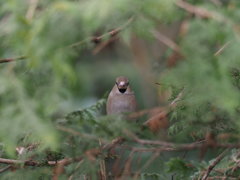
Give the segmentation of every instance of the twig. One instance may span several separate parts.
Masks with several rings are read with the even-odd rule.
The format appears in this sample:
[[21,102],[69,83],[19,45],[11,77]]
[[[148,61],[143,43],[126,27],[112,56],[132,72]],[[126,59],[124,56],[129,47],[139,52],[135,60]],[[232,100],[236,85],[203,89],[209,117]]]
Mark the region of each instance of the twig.
[[[162,146],[155,148],[135,148],[134,147],[135,151],[147,152],[164,151],[183,151],[190,150],[201,149],[203,145],[203,143],[202,141],[200,142],[185,144],[174,144],[174,146]],[[215,144],[214,146],[210,146],[207,148],[230,148],[228,149],[236,148],[240,148],[240,144],[236,144],[232,143],[234,144]]]
[[[81,133],[73,129],[58,125],[56,128],[59,130],[61,130],[61,131],[69,133],[76,136],[80,136],[86,138],[94,140],[99,141],[99,137],[95,137],[95,136],[89,134]],[[101,142],[105,144],[106,144],[108,143],[109,142],[103,139],[101,139]]]
[[229,41],[223,45],[219,50],[215,52],[214,56],[216,56],[220,55],[225,48],[229,45],[231,41]]
[[111,143],[107,144],[106,143],[103,147],[103,149],[110,150],[116,146],[123,143],[125,140],[123,137],[119,137],[113,140],[112,141]]
[[177,104],[178,101],[182,98],[184,90],[184,87],[179,93],[175,99],[170,103],[170,107],[173,108],[175,108]]
[[203,8],[195,6],[186,2],[182,0],[178,0],[177,2],[176,0],[176,5],[181,8],[185,10],[190,13],[202,18],[211,18],[221,22],[229,22],[229,20],[228,20],[219,14],[215,12],[211,12]]
[[[96,37],[89,37],[85,39],[80,41],[67,46],[67,47],[74,48],[82,44],[90,41],[91,42],[98,42],[105,38],[105,37],[112,36],[116,35],[117,34],[128,26],[134,19],[134,17],[132,17],[128,19],[128,21],[119,27],[115,29],[101,35]],[[27,58],[27,56],[19,56],[21,57],[11,58],[6,58],[0,59],[0,63],[4,63],[13,62],[17,60],[22,60]],[[98,52],[102,48],[103,48],[102,46],[100,49],[94,51]],[[32,13],[34,13],[35,12],[31,12]],[[34,0],[36,1],[38,0]],[[34,8],[33,6],[32,8]],[[30,15],[30,13],[29,11],[29,13]],[[29,15],[29,17],[31,16]]]
[[[106,170],[105,161],[101,159],[100,160],[100,170],[101,180],[107,180]],[[99,142],[100,148],[102,145],[102,143],[100,139],[99,138]]]
[[145,122],[144,123],[143,125],[148,127],[152,132],[157,132],[162,128],[164,129],[168,127],[168,123],[167,116],[169,112],[177,106],[177,102],[182,98],[184,90],[184,87],[183,89],[177,96],[167,107],[163,108],[156,113]]
[[70,175],[68,179],[69,180],[73,179],[74,175],[74,172],[76,172],[77,171],[78,173],[77,169],[79,169],[79,168],[84,161],[79,161],[75,167],[73,172],[73,174]]
[[0,168],[0,173],[2,173],[6,171],[12,167],[13,166],[9,165],[5,167],[1,169]]
[[29,6],[28,10],[26,14],[26,18],[31,21],[33,17],[38,4],[38,0],[30,0],[29,2]]
[[56,167],[54,169],[54,173],[53,173],[54,175],[52,179],[54,180],[58,180],[58,177],[63,173],[64,169],[64,167],[72,163],[73,162],[81,161],[84,159],[81,157],[77,157],[79,158],[66,158],[56,162],[55,165],[56,163]]
[[159,147],[155,148],[134,148],[132,149],[136,152],[169,152],[176,151],[176,149],[171,147]]
[[82,157],[77,157],[79,158],[67,158],[57,161],[53,161],[41,162],[30,160],[16,160],[12,159],[0,158],[0,163],[5,164],[19,165],[22,164],[25,166],[43,166],[47,165],[50,166],[54,166],[60,163],[60,164],[64,162],[65,165],[67,165],[73,162],[78,161],[82,159]]
[[6,58],[0,59],[0,63],[4,63],[13,62],[18,60],[22,60],[28,58],[25,56],[18,56],[20,57],[10,58]]
[[116,36],[114,36],[109,39],[110,40],[104,41],[97,46],[93,51],[93,54],[96,55],[97,54],[103,49],[111,43],[117,40],[119,38]]
[[129,131],[125,130],[125,134],[126,134],[136,142],[141,144],[148,145],[158,145],[166,147],[173,147],[174,145],[174,143],[164,142],[166,141],[161,141],[157,140],[159,141],[148,140],[140,139],[134,134]]
[[117,34],[128,26],[134,19],[133,17],[132,17],[128,19],[128,21],[119,27],[109,32],[108,32],[96,37],[89,37],[85,39],[78,42],[72,44],[67,47],[73,48],[78,46],[86,42],[92,41],[90,42],[98,42],[100,41],[106,37],[111,36],[113,36]]
[[201,180],[207,180],[208,177],[210,173],[213,169],[224,157],[228,151],[228,149],[227,149],[221,153],[212,163],[208,168],[206,172],[203,176]]
[[132,150],[129,155],[127,160],[126,161],[125,165],[124,163],[124,168],[122,172],[122,178],[119,179],[124,179],[125,174],[126,175],[129,175],[131,172],[131,165],[133,158],[133,156],[135,152],[136,151]]
[[[82,161],[83,158],[82,157],[78,157],[76,158],[65,158],[61,160],[55,161],[40,162],[32,160],[18,160],[10,159],[0,158],[0,163],[4,164],[17,165],[32,166],[38,167],[47,165],[48,166],[56,166],[56,168],[54,170],[54,175],[53,179],[57,179],[57,178],[63,171],[64,166],[66,166],[74,162],[77,162]],[[115,146],[123,141],[123,138],[119,137],[121,138],[114,139],[112,143],[105,145],[104,148],[111,148]]]
[[[140,139],[134,134],[126,130],[124,132],[133,140],[138,143],[144,145],[148,145],[159,146],[161,147],[153,148],[135,148],[136,151],[176,151],[191,150],[198,149],[202,148],[203,145],[206,145],[206,140],[204,140],[192,143],[180,144],[173,143],[164,141],[159,141]],[[207,144],[207,147],[210,148],[240,148],[240,144],[235,143],[229,144],[231,143],[220,144],[222,143],[216,143],[213,145],[211,144]]]
[[164,110],[164,108],[162,107],[153,107],[155,108],[141,110],[136,112],[134,112],[130,114],[129,115],[130,120],[131,118],[134,119],[141,117],[146,114],[149,113],[153,112],[151,111],[160,110]]
[[[184,90],[184,88],[177,96],[173,101],[171,101],[169,105],[166,106],[168,107],[156,107],[149,109],[139,110],[141,111],[131,113],[129,116],[131,118],[137,118],[142,116],[148,113],[159,111],[159,112],[168,111],[169,108],[175,108],[178,101],[182,98]],[[155,83],[159,85],[161,84],[157,83]],[[145,124],[148,122],[144,123]]]
[[70,175],[68,179],[68,180],[72,180],[73,179],[73,175]]
[[223,3],[219,0],[210,0],[211,2],[217,6],[221,6],[222,4]]
[[213,176],[215,177],[210,177],[206,179],[208,180],[239,180],[239,178],[230,177],[226,176]]
[[17,165],[18,164],[22,164],[26,166],[40,166],[46,163],[40,163],[36,161],[30,160],[16,160],[10,159],[0,158],[0,163],[7,164],[13,164]]
[[147,168],[155,159],[156,161],[156,159],[160,154],[160,152],[156,152],[156,153],[152,155],[152,157],[142,166],[143,167],[139,169],[134,176],[134,178],[132,178],[137,180],[138,179],[141,172],[143,172],[143,170]]
[[151,31],[151,32],[155,38],[169,47],[175,51],[181,54],[180,49],[180,47],[173,41],[169,38],[164,35],[158,31],[154,30]]

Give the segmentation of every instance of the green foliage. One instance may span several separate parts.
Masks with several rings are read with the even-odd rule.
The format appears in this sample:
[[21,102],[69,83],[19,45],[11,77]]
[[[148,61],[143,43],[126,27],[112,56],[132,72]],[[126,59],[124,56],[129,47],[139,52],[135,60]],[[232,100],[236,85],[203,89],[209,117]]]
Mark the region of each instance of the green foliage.
[[[88,176],[93,179],[98,179],[99,164],[109,156],[109,149],[103,149],[104,145],[111,144],[112,140],[122,136],[126,141],[124,146],[136,148],[133,153],[131,149],[123,150],[123,166],[127,165],[126,161],[133,158],[132,170],[139,174],[139,179],[199,179],[222,149],[206,150],[206,156],[201,163],[197,157],[199,153],[194,151],[184,159],[181,153],[173,152],[162,152],[153,162],[148,164],[148,160],[153,156],[153,152],[137,152],[137,148],[157,148],[153,145],[137,143],[133,141],[128,132],[135,134],[140,138],[153,140],[166,139],[177,144],[191,143],[204,138],[209,131],[218,137],[224,133],[231,137],[223,142],[238,144],[239,140],[240,122],[239,116],[240,98],[240,77],[239,4],[239,0],[196,1],[190,0],[186,2],[206,10],[202,11],[180,7],[177,0],[152,0],[144,1],[122,0],[73,0],[17,1],[0,1],[0,60],[25,56],[24,60],[4,64],[0,63],[0,158],[30,159],[44,163],[44,167],[24,167],[23,164],[16,166],[16,170],[3,172],[1,179],[50,179],[53,175],[53,168],[45,166],[47,161],[51,160],[55,161],[60,159],[82,157],[83,160],[70,163],[65,169],[60,178],[65,179],[84,179]],[[175,100],[182,92],[182,95],[168,115],[169,127],[161,136],[142,129],[142,121],[146,121],[149,117],[145,116],[138,122],[130,122],[126,116],[105,116],[105,109],[106,97],[102,98],[111,88],[114,84],[114,78],[120,75],[128,76],[139,103],[139,107],[148,109],[154,106],[165,105]],[[215,168],[224,169],[224,173],[212,172],[208,177],[223,176],[239,177],[239,168],[233,169],[238,159],[238,149],[229,152]],[[178,45],[182,58],[169,68],[167,65],[173,56],[173,41]],[[21,155],[15,152],[16,147],[27,147],[37,143],[37,147],[32,149]],[[157,38],[152,34],[156,31],[160,31],[164,38]],[[97,155],[89,154],[89,150],[103,150]],[[156,79],[160,80],[160,86],[153,86]],[[6,167],[0,162],[0,168]],[[201,17],[207,14],[209,18]],[[169,98],[167,102],[163,100]]]
[[[168,72],[163,78],[166,83],[177,85],[177,87],[184,87],[187,91],[185,94],[180,106],[178,107],[177,111],[173,112],[171,119],[176,122],[175,125],[170,128],[170,132],[178,132],[184,136],[186,135],[183,131],[185,130],[187,134],[191,131],[193,124],[204,131],[194,132],[197,136],[205,134],[206,131],[212,130],[218,132],[222,132],[228,130],[233,130],[233,127],[239,129],[239,125],[238,121],[239,117],[238,113],[236,109],[239,105],[239,89],[236,88],[237,84],[238,71],[235,69],[235,76],[231,75],[232,68],[239,66],[238,53],[235,48],[235,45],[239,43],[235,38],[236,32],[232,31],[232,26],[228,25],[223,26],[222,24],[213,20],[201,20],[197,19],[192,21],[189,27],[189,34],[181,42],[181,46],[184,51],[185,59],[178,67]],[[217,56],[213,54],[224,44],[228,46],[221,55]],[[186,122],[191,124],[191,126],[186,126]],[[184,118],[184,122],[178,120]]]
[[153,180],[163,179],[167,178],[162,175],[157,173],[143,173],[141,176],[141,180],[147,180],[145,179]]
[[189,178],[189,177],[192,172],[194,170],[186,165],[188,164],[181,159],[179,158],[172,158],[166,163],[167,169],[168,167],[167,171],[172,173],[176,173],[175,175],[177,180],[178,179],[185,179]]

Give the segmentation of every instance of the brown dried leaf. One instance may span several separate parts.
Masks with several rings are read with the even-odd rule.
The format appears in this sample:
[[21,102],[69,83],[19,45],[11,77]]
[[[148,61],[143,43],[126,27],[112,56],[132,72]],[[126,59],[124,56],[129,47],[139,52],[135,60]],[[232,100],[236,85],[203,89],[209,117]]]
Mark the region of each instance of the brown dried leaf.
[[85,155],[90,159],[88,160],[95,161],[97,156],[100,154],[100,150],[95,148],[96,149],[91,149],[85,152]]
[[162,129],[167,129],[169,124],[167,117],[168,111],[166,110],[162,111],[161,111],[157,113],[153,112],[151,112],[150,117],[144,125],[146,125],[152,132],[156,133],[160,131]]

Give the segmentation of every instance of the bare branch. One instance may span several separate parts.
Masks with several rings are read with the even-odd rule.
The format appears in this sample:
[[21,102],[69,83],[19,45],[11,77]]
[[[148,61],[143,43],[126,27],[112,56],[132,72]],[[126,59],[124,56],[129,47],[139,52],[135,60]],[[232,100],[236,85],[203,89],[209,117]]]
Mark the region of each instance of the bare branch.
[[44,163],[40,163],[36,161],[30,160],[16,160],[10,159],[0,158],[0,163],[7,164],[13,164],[17,165],[18,164],[22,164],[26,166],[39,166],[43,164]]
[[[105,161],[101,159],[100,162],[100,172],[101,180],[107,180],[106,168]],[[100,147],[102,147],[102,143],[100,139],[99,142]]]
[[91,42],[99,42],[106,37],[111,36],[113,36],[117,34],[124,29],[130,24],[131,24],[134,19],[133,17],[132,17],[128,19],[128,21],[119,27],[114,29],[114,30],[111,31],[103,34],[99,36],[95,37],[89,37],[85,39],[78,42],[72,44],[67,47],[74,48],[82,44],[90,41]]
[[154,30],[152,30],[152,33],[155,38],[166,45],[167,46],[174,50],[175,51],[181,54],[180,49],[180,47],[173,41],[169,38],[164,35],[158,31]]
[[54,169],[54,173],[53,173],[54,175],[52,179],[54,180],[58,180],[58,177],[63,173],[64,169],[64,167],[72,163],[72,162],[76,162],[81,161],[84,159],[81,157],[77,158],[66,158],[56,162],[55,165],[56,163],[56,167]]
[[202,178],[201,180],[207,180],[208,177],[210,173],[213,169],[224,157],[228,151],[228,149],[227,149],[221,153],[212,163],[208,168],[206,172]]
[[206,179],[208,180],[239,180],[239,178],[230,177],[226,176],[213,176],[215,177],[210,177]]
[[134,134],[126,130],[124,132],[134,141],[137,143],[144,145],[148,145],[159,146],[161,147],[142,148],[132,148],[136,151],[177,151],[191,150],[200,149],[204,146],[203,145],[207,146],[209,148],[240,148],[240,144],[238,143],[231,143],[233,144],[227,143],[215,143],[214,145],[206,143],[206,140],[190,143],[185,143],[180,144],[163,141],[155,140],[150,140],[140,139]]
[[223,3],[219,0],[210,0],[211,2],[217,6],[221,6],[222,4]]
[[223,45],[219,50],[215,52],[214,56],[217,56],[221,54],[225,48],[229,45],[231,41],[229,41]]
[[228,20],[221,15],[216,12],[211,12],[206,9],[199,7],[193,5],[188,3],[187,2],[182,0],[178,0],[177,2],[176,0],[176,5],[181,8],[185,10],[190,13],[202,18],[206,18],[210,19],[208,18],[214,19],[221,22],[229,22],[229,20]]
[[22,60],[28,58],[25,56],[18,56],[20,57],[10,58],[6,58],[0,59],[0,63],[3,63],[14,62],[18,60]]
[[184,89],[183,89],[173,101],[168,105],[164,108],[162,108],[155,112],[144,124],[144,126],[146,126],[153,132],[157,132],[161,129],[166,129],[168,126],[168,121],[167,116],[169,112],[177,106],[177,102],[181,99],[183,95]]
[[73,129],[58,125],[57,128],[57,129],[62,131],[65,132],[69,133],[76,136],[80,136],[85,138],[94,140],[98,141],[101,140],[101,142],[106,144],[108,143],[107,141],[103,139],[99,139],[99,137],[96,137],[92,135],[84,133],[80,133],[80,132]]
[[9,165],[5,167],[1,169],[0,168],[0,173],[2,173],[8,170],[13,166]]
[[139,177],[139,176],[143,170],[147,168],[155,159],[156,161],[156,159],[160,154],[160,152],[155,152],[151,157],[143,166],[143,167],[138,170],[134,176],[134,178],[132,178],[137,180]]
[[118,37],[116,36],[114,36],[109,39],[110,40],[104,41],[97,46],[93,51],[94,56],[95,55],[99,53],[99,52],[110,44],[118,39]]
[[[95,37],[89,37],[85,39],[67,46],[67,47],[74,48],[87,42],[99,42],[103,39],[109,36],[113,37],[121,31],[131,24],[134,19],[134,17],[132,17],[128,19],[128,21],[119,27],[112,30],[99,36]],[[17,60],[22,60],[27,58],[27,56],[19,56],[21,57],[11,58],[6,58],[0,59],[0,63],[4,63],[13,62]],[[34,3],[31,8],[32,9],[28,16],[30,17],[28,18],[32,18],[34,11],[36,11],[33,9],[37,7],[34,6],[37,6],[38,0],[33,0],[34,2]],[[102,46],[100,46],[94,50],[94,53],[98,53],[100,50],[106,46],[105,42]],[[109,43],[108,41],[107,43]]]
[[113,148],[118,145],[123,143],[125,140],[123,137],[119,137],[117,138],[112,140],[112,142],[108,144],[105,144],[103,147],[103,149],[107,149],[108,150]]
[[180,99],[181,101],[182,95],[183,97],[184,87],[179,93],[175,99],[171,102],[169,106],[172,108],[175,108],[177,104],[177,103]]
[[122,178],[123,180],[125,175],[129,175],[131,172],[131,164],[133,160],[133,156],[135,152],[136,151],[132,150],[128,157],[124,166],[125,166],[122,173]]
[[30,0],[29,2],[29,6],[28,10],[26,14],[26,18],[31,21],[34,16],[35,11],[37,7],[38,3],[39,0]]
[[[129,116],[131,118],[137,118],[149,113],[158,111],[160,112],[164,112],[162,111],[169,112],[167,111],[171,108],[175,108],[177,104],[177,102],[181,99],[183,95],[184,89],[183,90],[179,92],[179,93],[175,99],[171,101],[169,105],[166,106],[168,107],[156,107],[149,109],[139,110],[141,111],[131,113]],[[157,83],[155,84],[162,85],[158,83]],[[146,121],[145,125],[147,123]]]
[[61,164],[67,165],[71,163],[76,161],[80,161],[82,158],[83,157],[80,157],[76,158],[66,158],[61,160],[55,161],[40,162],[32,160],[18,160],[10,159],[0,158],[0,163],[5,164],[9,164],[18,165],[23,164],[25,166],[43,166],[45,165],[54,166],[60,163]]

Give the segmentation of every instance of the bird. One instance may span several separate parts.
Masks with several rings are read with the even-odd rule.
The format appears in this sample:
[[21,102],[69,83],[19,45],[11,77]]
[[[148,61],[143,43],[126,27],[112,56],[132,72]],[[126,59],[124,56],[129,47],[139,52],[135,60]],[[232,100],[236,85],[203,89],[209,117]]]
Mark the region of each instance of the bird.
[[[120,76],[116,78],[116,82],[108,96],[106,107],[107,115],[112,115],[117,114],[128,113],[136,111],[137,105],[135,96],[134,92],[130,89],[129,81],[127,77],[123,76]],[[105,161],[106,170],[106,174],[111,174],[111,176],[115,178],[114,179],[120,175],[121,175],[122,170],[123,172],[122,166],[120,163],[123,158],[123,156],[121,153],[117,152],[114,151],[113,147],[110,151],[109,149],[109,154],[111,154],[111,156],[107,157]],[[132,118],[131,118],[126,118],[133,122],[136,120]]]
[[116,78],[116,82],[108,96],[107,103],[106,107],[107,115],[117,114],[133,112],[136,111],[137,107],[137,103],[136,101],[135,94],[131,89],[130,87],[128,78],[124,76],[120,76]]

